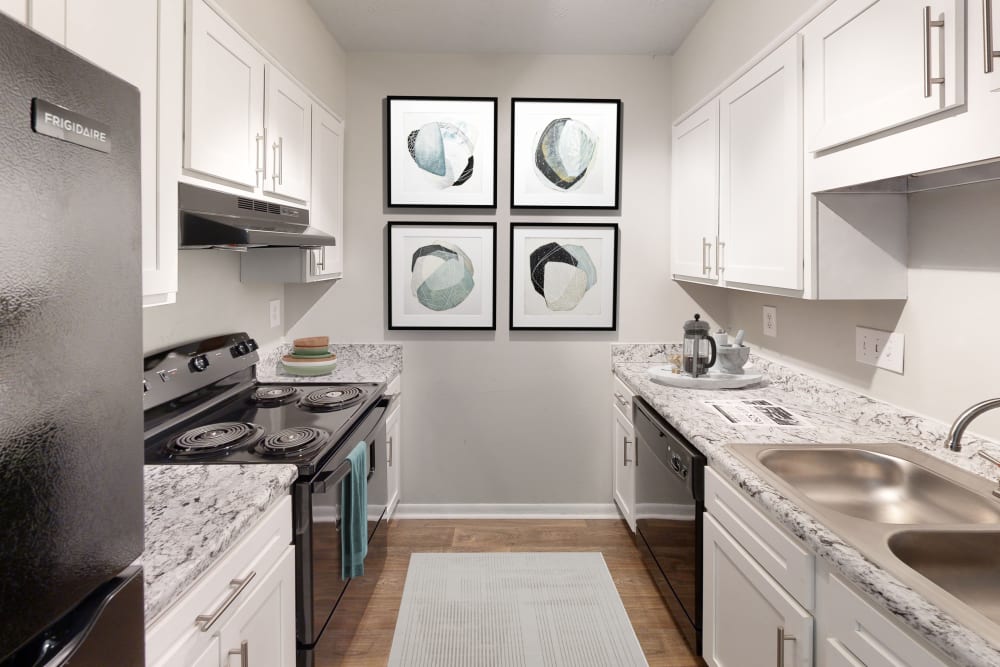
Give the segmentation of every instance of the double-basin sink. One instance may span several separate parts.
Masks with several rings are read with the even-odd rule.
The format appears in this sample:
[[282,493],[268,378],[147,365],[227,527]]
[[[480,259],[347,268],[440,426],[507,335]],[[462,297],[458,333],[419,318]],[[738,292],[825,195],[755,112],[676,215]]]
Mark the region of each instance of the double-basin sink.
[[847,445],[767,445],[735,444],[730,447],[739,458],[781,492],[806,507],[847,542],[968,627],[1000,644],[1000,500],[993,495],[997,484],[913,448],[897,444]]

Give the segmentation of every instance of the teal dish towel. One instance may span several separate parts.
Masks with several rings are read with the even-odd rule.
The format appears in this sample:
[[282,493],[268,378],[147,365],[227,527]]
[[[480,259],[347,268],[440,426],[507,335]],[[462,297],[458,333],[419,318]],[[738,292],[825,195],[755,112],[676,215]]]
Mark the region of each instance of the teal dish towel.
[[368,457],[368,445],[362,440],[348,456],[351,466],[351,472],[342,485],[341,494],[341,530],[342,576],[343,580],[364,575],[364,560],[367,554],[367,476],[369,468]]

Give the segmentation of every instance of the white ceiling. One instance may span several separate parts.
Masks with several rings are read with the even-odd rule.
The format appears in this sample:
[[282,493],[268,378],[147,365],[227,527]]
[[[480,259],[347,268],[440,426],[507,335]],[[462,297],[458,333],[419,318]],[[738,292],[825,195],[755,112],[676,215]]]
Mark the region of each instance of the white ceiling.
[[672,54],[712,0],[309,0],[341,46],[350,51],[443,52],[580,54]]

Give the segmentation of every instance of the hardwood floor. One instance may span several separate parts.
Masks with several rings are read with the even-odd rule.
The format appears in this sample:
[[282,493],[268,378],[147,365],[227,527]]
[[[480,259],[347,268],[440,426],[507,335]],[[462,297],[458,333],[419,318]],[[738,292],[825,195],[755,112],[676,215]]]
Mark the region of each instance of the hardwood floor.
[[324,636],[324,653],[317,656],[316,667],[384,667],[387,663],[410,556],[414,552],[570,551],[599,551],[603,554],[650,667],[703,667],[704,663],[691,656],[643,563],[640,554],[625,523],[617,520],[395,520],[389,523],[386,563],[357,628],[325,637],[336,628],[328,628]]

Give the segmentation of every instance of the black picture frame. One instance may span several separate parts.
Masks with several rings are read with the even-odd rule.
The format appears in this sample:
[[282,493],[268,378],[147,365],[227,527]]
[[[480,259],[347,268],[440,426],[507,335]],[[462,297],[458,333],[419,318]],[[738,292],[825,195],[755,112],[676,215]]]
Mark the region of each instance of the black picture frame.
[[[583,210],[618,210],[620,206],[622,139],[622,99],[584,98],[529,98],[517,97],[511,99],[511,125],[510,204],[512,210],[578,209]],[[548,197],[527,193],[530,175],[536,171],[536,160],[534,155],[526,155],[524,148],[528,142],[534,143],[534,134],[538,129],[538,118],[518,118],[530,112],[518,109],[527,110],[534,105],[538,106],[538,115],[554,119],[567,118],[567,114],[585,112],[587,106],[594,106],[594,114],[601,107],[613,110],[614,129],[608,132],[607,123],[601,124],[606,131],[601,135],[610,135],[614,141],[614,146],[602,152],[602,170],[604,177],[599,193],[600,197],[592,196],[583,197],[570,192],[559,192],[555,186]],[[613,162],[610,170],[613,175],[613,184],[608,183],[608,161]],[[601,198],[610,200],[603,203],[586,203]],[[554,108],[543,113],[541,105]],[[565,107],[566,114],[559,113],[559,106]],[[523,134],[519,135],[519,119]]]
[[[620,234],[618,222],[589,223],[561,222],[557,223],[537,222],[523,223],[511,222],[510,245],[509,326],[511,331],[616,331],[618,318],[618,289],[620,245]],[[601,299],[602,306],[601,317],[610,320],[605,324],[583,322],[583,316],[575,320],[561,315],[552,315],[553,324],[543,324],[537,320],[541,316],[526,314],[525,297],[519,299],[518,294],[524,295],[526,283],[529,279],[525,270],[530,270],[523,260],[518,258],[518,244],[529,237],[572,238],[570,234],[573,230],[580,230],[584,236],[589,233],[607,247],[607,240],[593,234],[594,230],[603,230],[610,233],[610,246],[608,250],[612,260],[610,275],[610,293]],[[539,234],[519,235],[520,230],[551,231],[548,235]],[[601,282],[599,273],[596,285]],[[606,270],[603,276],[608,277]]]
[[[386,162],[386,203],[389,208],[434,208],[495,209],[497,205],[497,141],[498,97],[413,96],[386,96],[385,156]],[[472,157],[479,156],[481,160],[473,161],[473,170],[478,163],[488,167],[487,173],[479,191],[461,195],[443,188],[437,198],[430,189],[416,201],[412,193],[408,196],[394,188],[394,153],[398,158],[410,152],[400,144],[405,141],[404,136],[393,136],[393,118],[398,111],[397,129],[408,106],[411,113],[440,113],[446,117],[460,114],[462,107],[471,106],[491,107],[491,111],[483,109],[478,112],[483,117],[489,117],[492,123],[491,136],[477,137]],[[410,160],[398,159],[395,166],[399,169],[411,168],[396,175],[396,186],[407,176],[418,181],[420,169]],[[488,159],[482,160],[485,151],[489,153]],[[418,111],[421,106],[427,106],[426,110]]]
[[[494,220],[489,222],[439,221],[389,221],[387,225],[386,279],[387,283],[387,329],[392,330],[466,330],[496,331],[497,262],[497,224]],[[424,238],[439,240],[444,240],[449,232],[459,233],[463,230],[482,229],[487,231],[491,247],[485,254],[491,267],[486,274],[491,284],[482,291],[482,297],[487,298],[490,304],[477,315],[482,321],[476,324],[466,324],[465,321],[474,321],[475,317],[449,314],[438,316],[431,312],[410,315],[400,312],[402,298],[393,299],[393,293],[402,297],[406,289],[398,284],[400,276],[393,271],[395,261],[402,259],[409,260],[408,274],[413,268],[412,254],[392,251],[397,240],[393,232],[407,230],[424,229]],[[436,316],[452,324],[436,324],[432,321]],[[440,233],[426,233],[436,231]]]

